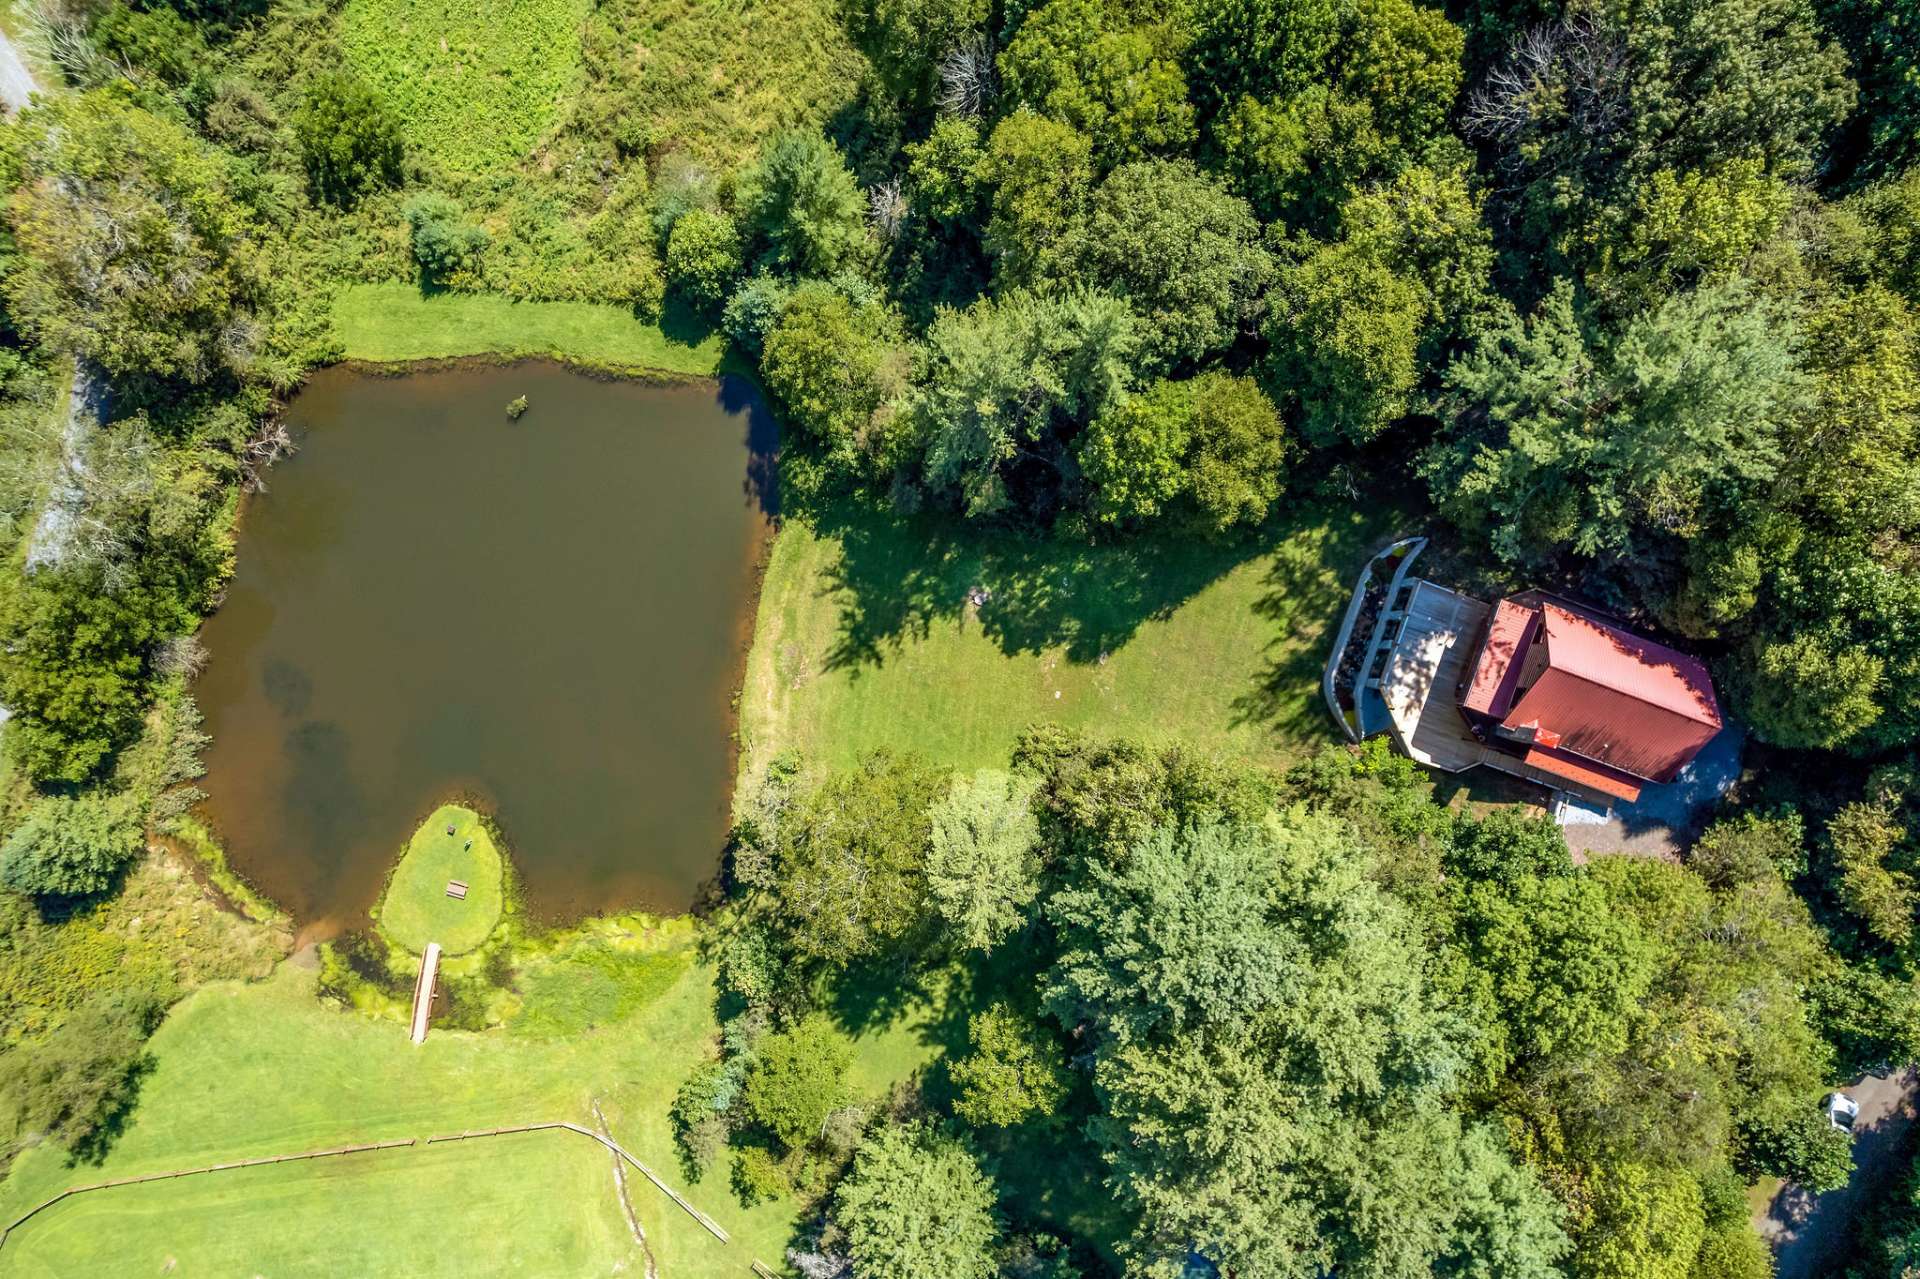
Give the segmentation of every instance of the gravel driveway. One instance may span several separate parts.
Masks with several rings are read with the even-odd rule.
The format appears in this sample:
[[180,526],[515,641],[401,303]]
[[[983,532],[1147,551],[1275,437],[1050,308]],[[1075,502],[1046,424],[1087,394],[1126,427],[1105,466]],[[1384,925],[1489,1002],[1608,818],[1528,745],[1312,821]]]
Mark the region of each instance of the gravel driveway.
[[1920,1096],[1920,1074],[1911,1066],[1889,1077],[1869,1076],[1842,1091],[1860,1104],[1854,1151],[1855,1169],[1848,1186],[1816,1196],[1789,1184],[1782,1187],[1754,1226],[1774,1247],[1777,1279],[1816,1279],[1844,1240],[1872,1191],[1884,1190],[1898,1174],[1897,1160],[1903,1136],[1916,1115],[1916,1098]]

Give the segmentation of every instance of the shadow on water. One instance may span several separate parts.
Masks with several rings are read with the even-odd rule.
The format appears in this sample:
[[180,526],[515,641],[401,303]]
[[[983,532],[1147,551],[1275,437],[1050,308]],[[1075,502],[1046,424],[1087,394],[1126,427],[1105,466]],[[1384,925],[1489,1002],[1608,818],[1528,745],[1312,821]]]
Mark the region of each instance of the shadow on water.
[[301,668],[284,659],[272,658],[265,663],[262,674],[263,695],[269,704],[283,716],[290,719],[303,717],[311,702],[313,690],[311,677]]
[[1126,643],[1145,621],[1166,618],[1210,583],[1267,548],[1264,537],[1208,543],[1151,536],[1109,545],[1049,541],[969,528],[951,519],[929,516],[907,517],[839,501],[809,514],[818,531],[839,541],[842,556],[828,574],[826,589],[841,597],[840,627],[828,659],[834,670],[880,666],[900,643],[925,637],[934,623],[958,620],[979,629],[1006,654],[1030,654],[1064,646],[1069,662],[1092,663]]
[[722,375],[715,400],[725,414],[744,416],[748,460],[743,486],[743,493],[762,515],[771,518],[779,516],[778,476],[779,429],[777,419],[751,382],[737,375]]
[[[288,731],[282,751],[291,768],[283,788],[282,811],[317,849],[339,847],[363,835],[368,817],[365,800],[354,774],[351,761],[352,745],[347,734],[339,724],[305,721]],[[399,843],[408,832],[397,832],[394,841]]]

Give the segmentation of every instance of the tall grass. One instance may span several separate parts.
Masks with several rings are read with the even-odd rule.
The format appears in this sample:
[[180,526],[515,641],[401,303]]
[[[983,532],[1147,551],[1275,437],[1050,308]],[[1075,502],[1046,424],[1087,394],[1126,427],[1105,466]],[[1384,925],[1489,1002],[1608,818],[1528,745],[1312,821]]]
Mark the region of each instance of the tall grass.
[[340,41],[351,65],[380,88],[400,115],[408,143],[427,164],[458,174],[476,174],[508,168],[534,148],[578,87],[581,78],[580,29],[589,9],[588,0],[493,0],[485,5],[442,0],[348,0],[340,16]]

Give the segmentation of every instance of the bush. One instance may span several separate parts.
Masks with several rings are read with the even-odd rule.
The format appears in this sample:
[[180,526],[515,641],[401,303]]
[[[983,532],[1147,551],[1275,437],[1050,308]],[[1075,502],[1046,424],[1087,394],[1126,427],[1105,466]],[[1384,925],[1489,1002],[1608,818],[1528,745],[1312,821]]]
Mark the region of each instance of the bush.
[[77,797],[51,796],[38,799],[0,851],[0,879],[13,889],[38,896],[75,897],[107,890],[123,867],[141,850],[143,832],[132,805],[122,797],[85,794]]
[[865,200],[838,150],[818,131],[794,130],[774,135],[763,148],[757,163],[742,179],[740,201],[744,223],[771,264],[801,275],[826,276],[850,264],[865,241]]
[[819,1136],[829,1115],[846,1102],[845,1073],[852,1059],[852,1042],[822,1014],[811,1014],[789,1030],[767,1038],[746,1080],[745,1097],[748,1114],[791,1150],[805,1147]]
[[13,1119],[16,1133],[40,1133],[63,1143],[81,1157],[98,1160],[120,1117],[129,1108],[149,1061],[142,1047],[164,1013],[161,1004],[146,992],[123,992],[94,1000],[76,1013],[43,1042],[27,1045],[0,1055],[0,1105]]
[[22,119],[10,148],[8,186],[18,186],[9,213],[10,245],[6,303],[9,323],[43,346],[95,362],[114,375],[202,382],[217,373],[244,371],[254,354],[254,332],[268,287],[252,213],[238,197],[240,184],[225,158],[179,125],[133,106],[115,92],[56,97]]
[[204,62],[208,51],[199,33],[171,6],[136,9],[116,3],[100,16],[91,33],[100,51],[116,60],[152,71],[168,84],[183,85]]
[[856,307],[843,293],[824,283],[808,283],[796,291],[765,339],[761,367],[762,379],[790,422],[832,451],[845,452],[888,396],[884,380],[888,350],[883,313],[873,306]]
[[1782,1118],[1746,1119],[1738,1127],[1735,1166],[1740,1173],[1755,1179],[1764,1175],[1778,1176],[1817,1193],[1846,1186],[1852,1169],[1852,1134],[1834,1127],[1822,1111],[1809,1104]]
[[766,338],[778,322],[792,293],[792,287],[768,274],[757,274],[744,282],[727,301],[720,324],[729,337],[743,352],[757,358],[763,349]]
[[1252,380],[1215,371],[1202,374],[1193,381],[1192,453],[1189,464],[1191,490],[1203,529],[1217,534],[1239,525],[1255,525],[1264,520],[1280,494],[1288,445],[1286,430],[1275,407]]
[[970,1152],[958,1144],[919,1127],[890,1127],[881,1130],[861,1148],[853,1171],[838,1187],[833,1210],[834,1221],[846,1232],[857,1272],[903,1279],[985,1279],[995,1271],[992,1254],[998,1231],[994,1213],[995,1189]]
[[674,221],[667,242],[665,269],[669,285],[694,306],[709,314],[724,303],[742,264],[742,250],[737,227],[725,213],[692,208]]
[[1068,1083],[1057,1045],[1039,1024],[1001,1003],[973,1016],[969,1025],[970,1053],[950,1065],[951,1078],[961,1094],[954,1104],[955,1114],[975,1125],[1012,1126],[1034,1118],[1051,1119],[1067,1096]]
[[457,273],[474,267],[489,240],[486,231],[465,221],[463,210],[455,201],[439,193],[427,192],[414,197],[405,207],[404,213],[410,228],[412,253],[424,280],[442,283]]
[[347,72],[332,72],[315,78],[292,122],[314,196],[348,209],[368,190],[399,183],[404,149],[398,124],[374,89]]
[[1707,1235],[1696,1257],[1689,1279],[1770,1279],[1774,1272],[1772,1258],[1766,1243],[1744,1223]]
[[732,1057],[724,1061],[710,1063],[696,1070],[679,1088],[670,1115],[683,1163],[691,1179],[704,1176],[726,1142],[731,1130],[729,1114],[740,1096],[744,1059]]
[[761,1147],[747,1147],[735,1152],[732,1174],[732,1185],[742,1204],[749,1207],[761,1202],[780,1198],[791,1192],[791,1182],[782,1166],[770,1151]]

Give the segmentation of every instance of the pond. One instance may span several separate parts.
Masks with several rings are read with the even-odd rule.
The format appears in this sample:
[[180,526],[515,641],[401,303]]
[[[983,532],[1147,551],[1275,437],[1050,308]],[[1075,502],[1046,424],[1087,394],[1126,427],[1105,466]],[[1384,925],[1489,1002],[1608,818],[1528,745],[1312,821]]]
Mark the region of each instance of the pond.
[[[757,571],[771,513],[772,418],[740,380],[674,387],[596,380],[552,365],[524,364],[381,376],[338,367],[316,375],[287,411],[300,451],[277,467],[242,515],[235,579],[201,636],[211,656],[195,690],[210,733],[206,810],[238,870],[319,936],[359,924],[416,823],[449,795],[464,795],[495,815],[507,837],[533,914],[558,919],[618,907],[682,911],[719,866],[735,765],[730,706],[750,632]],[[523,394],[531,408],[515,422],[505,406]]]

